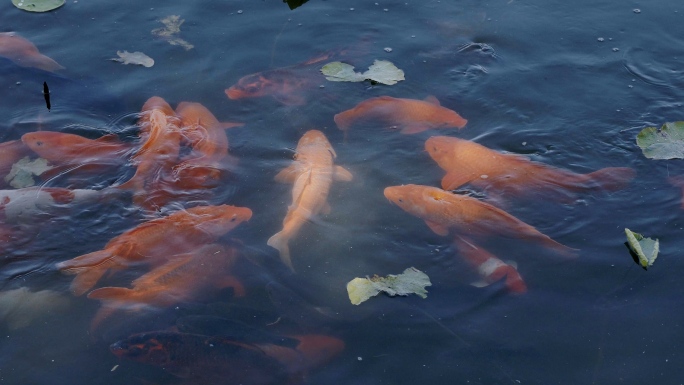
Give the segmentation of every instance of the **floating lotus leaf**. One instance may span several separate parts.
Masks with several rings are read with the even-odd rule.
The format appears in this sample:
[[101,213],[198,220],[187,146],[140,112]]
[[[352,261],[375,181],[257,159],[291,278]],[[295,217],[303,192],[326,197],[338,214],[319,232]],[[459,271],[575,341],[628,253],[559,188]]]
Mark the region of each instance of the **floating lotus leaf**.
[[647,158],[656,159],[663,159],[684,158],[684,121],[666,123],[659,129],[655,127],[648,127],[644,129],[638,134],[636,139],[637,145],[641,148],[643,153]]
[[405,80],[403,71],[398,68],[391,62],[383,60],[375,60],[374,64],[364,73],[358,73],[354,71],[354,67],[348,64],[340,62],[332,62],[323,66],[320,71],[325,75],[327,80],[336,81],[361,82],[365,80],[369,80],[388,85],[396,84],[398,81]]
[[33,160],[33,161],[27,156],[12,165],[11,171],[4,178],[9,185],[15,188],[24,188],[34,186],[36,182],[33,177],[41,175],[44,172],[54,168],[49,166],[47,160],[40,158]]
[[65,4],[65,0],[12,0],[13,5],[18,8],[26,11],[33,12],[47,12],[60,7]]
[[145,67],[151,67],[154,65],[154,61],[152,58],[141,52],[135,52],[131,53],[127,51],[117,51],[118,58],[113,58],[109,60],[120,62],[124,64],[132,64],[141,65]]
[[652,265],[656,259],[659,252],[659,243],[658,239],[644,238],[641,234],[635,233],[626,228],[625,231],[630,249],[638,256],[640,264],[645,268],[646,268]]
[[382,292],[384,292],[391,296],[406,296],[410,294],[416,294],[423,298],[427,298],[427,292],[424,287],[432,285],[429,278],[426,274],[412,267],[405,270],[402,274],[396,275],[389,275],[386,277],[380,277],[376,275],[371,278],[355,278],[347,284],[347,291],[352,304],[357,305]]

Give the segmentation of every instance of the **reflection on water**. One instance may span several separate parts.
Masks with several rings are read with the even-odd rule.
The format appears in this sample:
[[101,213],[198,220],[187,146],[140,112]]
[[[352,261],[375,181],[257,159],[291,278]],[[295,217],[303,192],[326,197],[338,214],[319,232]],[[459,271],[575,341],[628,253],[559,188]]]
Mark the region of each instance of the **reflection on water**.
[[[0,379],[9,383],[227,383],[482,383],[680,383],[681,284],[678,255],[683,224],[681,202],[681,160],[657,161],[645,159],[633,141],[639,129],[681,119],[682,90],[677,47],[682,45],[681,11],[672,1],[635,7],[613,2],[443,2],[333,2],[320,0],[275,2],[125,3],[115,9],[98,3],[70,2],[52,13],[32,14],[0,4],[2,32],[16,32],[65,69],[19,66],[15,54],[0,56],[0,132],[3,178],[22,159],[23,184],[7,179],[0,195],[2,256]],[[472,229],[499,229],[481,220],[454,224],[447,208],[410,215],[382,195],[386,187],[399,185],[442,186],[494,207],[537,230],[536,237],[580,250],[572,260],[518,237],[476,236]],[[432,282],[426,298],[377,296],[356,307],[349,302],[345,284],[355,277],[395,274],[412,265],[426,273]],[[405,72],[406,80],[393,85],[327,82],[318,69],[337,59],[365,69],[377,59],[389,60]],[[633,262],[624,244],[624,227],[660,240],[662,249],[656,264],[646,272]],[[450,163],[425,146],[437,135],[483,146],[487,151]],[[377,99],[422,101],[419,109],[382,106],[353,115],[347,136],[336,115]],[[299,214],[298,231],[286,241],[294,272],[280,261],[284,247],[270,248],[269,241],[295,213]],[[156,59],[153,68],[122,66],[108,61],[117,50],[140,51]],[[181,35],[192,47],[172,45],[154,35],[162,20],[184,20]],[[438,129],[421,114],[436,103],[468,121]],[[328,141],[316,161],[307,160],[297,142],[314,129]],[[49,170],[34,161],[47,159]]]

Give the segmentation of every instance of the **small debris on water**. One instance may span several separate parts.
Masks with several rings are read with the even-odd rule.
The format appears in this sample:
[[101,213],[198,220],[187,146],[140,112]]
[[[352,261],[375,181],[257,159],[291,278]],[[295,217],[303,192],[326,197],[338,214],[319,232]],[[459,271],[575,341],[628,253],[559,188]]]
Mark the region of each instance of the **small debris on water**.
[[384,51],[390,53],[388,52],[392,52],[393,49],[390,47],[386,47],[385,46]]
[[110,371],[112,372],[116,370],[119,366],[118,364],[114,366]]
[[620,49],[616,47],[611,50],[614,52],[618,52],[619,50]]
[[386,8],[382,10],[385,12],[388,12],[388,9]]
[[243,12],[243,10],[238,10],[237,12],[238,14],[242,14]]
[[353,11],[355,10],[355,8],[351,8],[348,10]]
[[641,13],[641,10],[637,8],[633,9],[633,11],[636,15],[637,14]]
[[600,42],[604,42],[606,40],[602,37],[599,37],[597,40]]
[[358,357],[357,358],[358,361],[362,361],[363,358],[360,356]]

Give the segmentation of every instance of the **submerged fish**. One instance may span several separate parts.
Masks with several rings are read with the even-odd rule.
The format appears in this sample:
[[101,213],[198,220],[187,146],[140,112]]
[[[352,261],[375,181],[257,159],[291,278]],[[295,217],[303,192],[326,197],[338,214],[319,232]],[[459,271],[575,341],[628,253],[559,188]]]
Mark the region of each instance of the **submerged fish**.
[[30,155],[31,151],[21,140],[13,140],[6,142],[0,143],[0,187],[7,187],[8,183],[5,181],[5,177],[9,174],[14,164],[26,156]]
[[181,102],[175,110],[181,121],[180,125],[182,134],[189,141],[192,151],[183,161],[173,167],[173,175],[175,187],[183,189],[195,189],[211,187],[215,187],[225,168],[222,163],[228,157],[229,141],[225,129],[244,125],[241,123],[219,122],[207,108],[198,103]]
[[425,141],[425,149],[430,155],[447,173],[442,180],[442,189],[452,190],[467,183],[479,188],[491,188],[499,192],[505,192],[517,195],[523,195],[540,190],[550,192],[554,190],[580,191],[603,190],[613,191],[624,188],[635,175],[635,170],[625,167],[614,167],[606,168],[587,174],[579,174],[566,170],[531,161],[527,158],[519,155],[505,154],[492,150],[472,141],[447,136],[434,136]]
[[439,235],[446,236],[452,231],[468,236],[489,235],[498,235],[513,238],[518,238],[536,242],[548,248],[569,256],[574,255],[575,250],[561,244],[504,211],[488,204],[467,196],[456,195],[438,188],[419,185],[388,186],[384,191],[385,197],[400,207],[405,211],[425,221],[432,231]]
[[156,96],[149,99],[143,106],[139,121],[141,145],[139,149],[132,159],[132,163],[137,165],[136,174],[129,180],[116,188],[133,191],[133,201],[142,208],[153,209],[169,203],[163,199],[150,201],[149,196],[163,187],[166,175],[170,174],[173,166],[177,164],[179,158],[181,138],[181,134],[179,126],[179,120],[170,106],[161,98]]
[[71,290],[74,295],[81,295],[93,287],[109,269],[123,269],[136,262],[149,263],[158,265],[167,261],[169,257],[190,251],[205,243],[211,243],[243,222],[251,218],[252,212],[248,208],[223,205],[218,206],[200,206],[176,212],[166,217],[155,219],[144,223],[114,238],[100,250],[58,263],[57,268],[67,274],[77,274],[71,285]]
[[238,257],[237,250],[233,248],[228,249],[216,244],[210,244],[198,248],[190,252],[170,257],[168,262],[141,276],[132,282],[133,289],[118,287],[106,287],[93,290],[88,294],[88,298],[102,300],[103,305],[96,315],[91,325],[91,330],[95,329],[99,323],[119,309],[130,309],[135,310],[141,307],[149,306],[161,308],[192,300],[200,296],[209,289],[233,288],[234,295],[238,297],[244,296],[245,289],[238,279],[231,274],[231,268]]
[[399,129],[402,134],[415,134],[430,129],[455,127],[459,129],[465,127],[467,121],[454,111],[441,106],[436,98],[430,97],[423,101],[412,99],[395,98],[388,96],[382,96],[365,100],[353,108],[334,115],[334,120],[340,130],[347,131],[356,123],[368,121],[379,122],[389,127]]
[[504,262],[484,249],[474,244],[468,238],[467,240],[462,237],[456,236],[454,243],[458,250],[460,256],[476,270],[483,280],[472,285],[477,286],[486,286],[505,278],[505,284],[508,290],[514,293],[523,293],[527,291],[527,287],[524,281],[514,265]]
[[14,290],[0,291],[0,320],[6,323],[10,330],[16,330],[28,326],[36,319],[45,316],[50,315],[54,316],[55,312],[63,311],[68,307],[69,301],[63,294],[49,290],[44,290],[33,292],[26,287],[22,287]]
[[150,332],[135,335],[111,345],[110,349],[116,356],[159,367],[181,378],[205,384],[234,384],[257,385],[294,383],[301,379],[309,371],[325,364],[343,351],[345,343],[336,338],[322,335],[286,336],[297,341],[296,347],[292,348],[286,346],[263,343],[248,343],[220,337],[211,337],[202,335],[170,332]]
[[54,60],[40,53],[34,44],[28,40],[20,36],[14,32],[0,32],[0,55],[9,59],[21,66],[26,67],[33,67],[53,72],[64,68]]
[[297,235],[303,225],[321,212],[326,213],[330,210],[327,199],[333,180],[348,181],[352,180],[352,174],[342,167],[334,165],[335,151],[323,133],[317,130],[310,130],[305,133],[299,141],[296,150],[295,159],[292,164],[276,175],[275,180],[282,183],[293,183],[292,202],[283,221],[283,229],[268,240],[267,244],[279,250],[281,259],[290,269],[294,270],[290,256],[288,242]]
[[335,54],[329,53],[296,65],[259,72],[242,77],[236,84],[225,90],[225,92],[229,99],[238,99],[271,96],[282,104],[293,106],[306,104],[306,90],[319,86],[324,79],[319,70],[320,65],[323,61],[331,59]]
[[132,146],[119,140],[115,134],[109,134],[93,140],[78,135],[58,132],[38,131],[25,134],[21,137],[22,142],[35,153],[56,167],[45,172],[41,176],[46,179],[61,173],[83,172],[92,174],[92,173],[108,172],[111,168],[125,165],[127,156],[131,152]]
[[35,225],[38,217],[46,215],[58,215],[60,211],[70,207],[70,205],[86,203],[93,203],[107,196],[107,194],[96,190],[78,189],[73,189],[46,187],[30,187],[28,188],[9,190],[0,190],[0,217],[5,224],[17,225],[19,224],[32,226]]

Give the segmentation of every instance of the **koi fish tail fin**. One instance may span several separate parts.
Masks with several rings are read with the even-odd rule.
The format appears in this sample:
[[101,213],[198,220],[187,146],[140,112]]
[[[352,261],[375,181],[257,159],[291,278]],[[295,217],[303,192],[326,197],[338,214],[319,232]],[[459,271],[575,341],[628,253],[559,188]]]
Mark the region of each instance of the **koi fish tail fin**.
[[100,326],[116,312],[118,308],[113,306],[103,305],[96,313],[90,324],[89,330],[92,337]]
[[505,282],[506,286],[510,292],[517,293],[521,294],[526,292],[527,288],[526,284],[517,270],[514,266],[507,265],[506,270],[507,270]]
[[267,245],[271,246],[279,251],[280,257],[283,263],[286,265],[294,272],[294,267],[293,267],[289,250],[288,240],[284,236],[283,238],[282,231],[274,235],[267,240]]
[[95,285],[109,268],[113,266],[112,255],[108,250],[102,250],[87,254],[65,261],[58,263],[56,267],[66,274],[77,274],[72,282],[70,288],[73,295],[79,296],[85,293]]
[[103,265],[94,266],[83,270],[78,272],[77,275],[72,282],[70,286],[70,290],[74,296],[80,296],[84,294],[93,287],[100,279],[108,269],[107,265],[103,264]]
[[586,175],[588,176],[590,185],[606,191],[617,191],[625,188],[635,176],[636,174],[634,169],[626,167],[607,167]]
[[343,131],[346,135],[352,124],[353,118],[353,111],[345,111],[334,115],[334,120],[338,128]]

